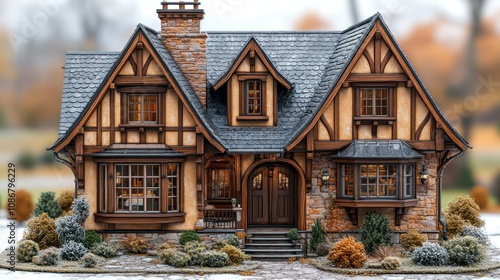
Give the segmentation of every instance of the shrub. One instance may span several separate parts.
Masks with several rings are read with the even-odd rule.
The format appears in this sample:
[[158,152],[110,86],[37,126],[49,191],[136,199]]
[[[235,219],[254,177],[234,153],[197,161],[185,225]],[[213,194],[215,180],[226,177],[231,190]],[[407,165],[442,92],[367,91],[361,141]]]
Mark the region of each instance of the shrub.
[[77,222],[77,218],[74,214],[69,216],[65,216],[60,218],[56,220],[56,228],[57,234],[62,245],[72,240],[73,241],[79,243],[83,243],[85,240],[85,231],[81,224]]
[[323,242],[325,242],[324,231],[323,227],[319,218],[317,220],[316,218],[314,225],[313,225],[311,230],[312,230],[311,236],[310,245],[311,250],[315,252],[317,248],[317,245]]
[[237,265],[241,264],[244,260],[249,260],[250,258],[238,248],[232,245],[227,244],[222,249],[221,247],[220,252],[226,253],[228,257],[228,264],[231,265]]
[[82,224],[84,224],[85,221],[89,215],[89,204],[84,197],[79,197],[73,201],[72,210],[76,218],[77,223]]
[[20,262],[31,262],[33,257],[38,254],[39,250],[40,250],[39,245],[35,242],[31,240],[25,240],[21,242],[20,243],[17,248],[17,260]]
[[66,190],[62,192],[61,192],[58,197],[57,200],[63,213],[66,213],[71,210],[71,207],[74,200],[74,192],[70,190]]
[[471,197],[467,196],[459,195],[453,201],[448,204],[447,213],[451,213],[460,216],[465,222],[477,227],[484,227],[484,221],[480,219],[480,209],[478,205],[474,201]]
[[466,223],[460,216],[453,214],[446,213],[445,217],[446,219],[447,231],[447,235],[449,238],[453,238],[457,236],[461,231],[462,229],[466,224]]
[[317,256],[327,256],[330,251],[332,247],[332,244],[328,242],[322,242],[317,245],[316,252]]
[[32,152],[26,151],[25,151],[20,154],[18,159],[17,160],[18,164],[19,162],[19,167],[29,170],[34,168],[36,166],[36,162],[37,160],[35,156]]
[[96,255],[101,257],[108,258],[112,258],[116,256],[117,252],[117,248],[115,244],[111,243],[104,242],[102,243],[98,243],[94,245],[91,249],[91,252]]
[[169,244],[169,243],[165,242],[161,244],[157,247],[157,251],[158,251],[169,249],[173,247]]
[[59,260],[59,251],[57,248],[51,247],[40,251],[36,257],[39,258],[39,262],[35,263],[38,265],[47,266],[52,266],[56,265]]
[[386,216],[372,212],[367,214],[364,218],[364,222],[360,230],[362,242],[365,247],[367,252],[370,253],[374,252],[376,248],[382,245],[391,245],[391,241],[392,233],[390,226],[389,218]]
[[128,253],[137,254],[143,254],[147,252],[149,246],[146,240],[142,238],[130,235],[128,235],[125,239],[120,242]]
[[37,243],[42,250],[51,247],[59,247],[60,245],[59,239],[56,231],[56,227],[54,219],[49,218],[47,213],[43,213],[41,216],[30,219],[27,224],[24,233],[24,239],[31,240]]
[[176,267],[183,267],[188,266],[191,260],[190,256],[187,254],[182,252],[176,251],[168,258],[168,265]]
[[489,239],[484,230],[481,229],[473,226],[467,226],[463,227],[459,234],[459,236],[471,236],[477,238],[480,243],[485,246],[488,246],[490,243]]
[[[34,206],[31,193],[25,190],[20,189],[16,191],[16,199],[14,215],[13,217],[16,218],[17,221],[22,222],[28,220],[33,212],[34,208]],[[6,210],[10,206],[6,203]]]
[[421,247],[426,240],[426,237],[422,234],[417,231],[418,230],[411,229],[406,233],[401,235],[400,238],[401,245],[409,252],[413,252],[416,247]]
[[196,241],[190,241],[185,244],[184,248],[186,252],[190,257],[192,266],[193,265],[200,265],[201,263],[201,254],[206,251],[206,247],[201,243]]
[[213,267],[222,267],[228,264],[229,258],[227,254],[223,252],[213,251],[207,251],[201,254],[201,262],[202,266]]
[[99,257],[91,253],[87,253],[80,260],[84,267],[88,268],[92,268],[96,267],[99,263],[100,261]]
[[194,231],[184,231],[179,238],[179,243],[182,245],[190,241],[197,241],[201,242],[201,240],[198,234]]
[[400,267],[402,263],[401,259],[397,257],[386,257],[381,263],[381,264],[384,269],[390,270],[394,270]]
[[162,262],[162,263],[167,264],[169,264],[169,261],[172,256],[177,252],[175,249],[171,248],[172,249],[165,249],[158,252],[158,256]]
[[55,193],[53,192],[42,192],[39,198],[38,197],[38,201],[34,210],[34,215],[37,217],[43,214],[43,213],[47,213],[49,217],[53,219],[58,217],[60,216],[62,212],[60,207],[58,203],[55,198]]
[[287,237],[292,240],[296,240],[300,239],[300,236],[298,230],[296,228],[292,228],[294,229],[289,230],[287,234]]
[[236,247],[239,248],[239,238],[236,236],[233,235],[229,237],[221,240],[218,240],[213,243],[211,248],[214,250],[218,250],[228,244]]
[[61,256],[61,258],[67,260],[72,261],[76,261],[81,259],[88,251],[82,243],[78,243],[71,240],[64,244],[60,250]]
[[365,248],[361,242],[357,242],[353,237],[347,237],[335,243],[332,248],[328,255],[328,259],[333,262],[331,263],[334,265],[341,268],[358,268],[362,267],[365,263],[367,259]]
[[84,243],[85,247],[89,249],[93,247],[94,245],[102,242],[102,238],[101,235],[94,231],[85,231],[85,236]]
[[382,260],[388,257],[402,257],[403,253],[400,248],[392,246],[379,246],[374,252],[373,254],[377,259]]
[[465,266],[478,263],[485,258],[485,246],[481,244],[477,238],[470,236],[464,236],[445,242],[443,246],[446,250],[448,254],[450,263],[458,265],[463,265]]
[[438,244],[427,242],[425,242],[422,247],[416,248],[412,254],[412,258],[413,262],[419,265],[428,266],[440,266],[444,265],[447,261],[448,257],[446,250]]
[[482,211],[488,207],[489,198],[490,196],[489,192],[487,188],[483,186],[474,186],[470,191],[470,196],[475,202],[479,207]]

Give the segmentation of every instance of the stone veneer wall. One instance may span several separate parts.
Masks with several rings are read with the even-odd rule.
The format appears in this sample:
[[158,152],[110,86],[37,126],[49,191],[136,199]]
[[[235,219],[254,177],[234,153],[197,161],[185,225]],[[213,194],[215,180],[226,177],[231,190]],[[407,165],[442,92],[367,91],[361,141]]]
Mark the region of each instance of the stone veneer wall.
[[[122,241],[125,237],[130,235],[135,236],[146,239],[152,248],[155,248],[162,243],[167,242],[179,245],[179,238],[182,232],[172,232],[168,233],[105,233],[102,235],[104,241],[109,242],[118,242]],[[208,233],[198,232],[201,240],[206,243],[226,239],[231,236],[233,236],[236,234],[228,233],[216,233],[212,232]],[[240,241],[241,244],[241,238]]]
[[[427,183],[424,187],[417,178],[417,196],[418,202],[416,206],[409,208],[404,215],[400,226],[395,226],[395,210],[392,208],[360,208],[358,211],[358,226],[353,226],[344,209],[331,204],[331,199],[336,198],[337,192],[336,184],[337,182],[337,165],[332,161],[330,153],[315,153],[313,161],[312,185],[312,189],[306,193],[306,221],[307,229],[310,230],[312,225],[317,218],[321,218],[324,226],[327,232],[336,233],[343,233],[348,232],[357,234],[363,222],[364,215],[369,212],[373,211],[390,216],[392,230],[396,233],[393,239],[394,243],[399,243],[399,234],[404,233],[410,229],[415,229],[426,234],[429,240],[438,240],[437,201],[437,167],[438,159],[435,154],[431,153],[425,155],[422,163],[425,164],[430,175]],[[329,187],[323,185],[321,178],[322,173],[327,167],[330,171]],[[421,170],[421,164],[416,164],[417,169],[416,171],[417,177]]]

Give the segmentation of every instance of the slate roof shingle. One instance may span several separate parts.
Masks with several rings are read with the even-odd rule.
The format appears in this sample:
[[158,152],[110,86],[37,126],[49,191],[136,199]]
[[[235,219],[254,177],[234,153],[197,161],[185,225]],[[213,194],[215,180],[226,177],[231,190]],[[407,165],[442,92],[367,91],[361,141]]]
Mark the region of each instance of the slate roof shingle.
[[346,147],[331,156],[332,158],[351,159],[372,159],[376,160],[381,159],[412,159],[421,158],[424,156],[416,151],[403,140],[354,140]]

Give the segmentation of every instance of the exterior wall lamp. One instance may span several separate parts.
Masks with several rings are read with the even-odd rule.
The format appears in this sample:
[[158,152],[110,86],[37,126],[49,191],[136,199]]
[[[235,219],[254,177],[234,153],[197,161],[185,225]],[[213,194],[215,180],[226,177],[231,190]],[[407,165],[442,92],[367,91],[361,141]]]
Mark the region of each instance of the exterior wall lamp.
[[422,165],[422,170],[420,174],[420,178],[422,183],[423,184],[425,185],[429,177],[429,172],[427,170],[425,165]]
[[328,186],[330,177],[329,174],[328,169],[324,169],[322,175],[322,179],[323,185]]

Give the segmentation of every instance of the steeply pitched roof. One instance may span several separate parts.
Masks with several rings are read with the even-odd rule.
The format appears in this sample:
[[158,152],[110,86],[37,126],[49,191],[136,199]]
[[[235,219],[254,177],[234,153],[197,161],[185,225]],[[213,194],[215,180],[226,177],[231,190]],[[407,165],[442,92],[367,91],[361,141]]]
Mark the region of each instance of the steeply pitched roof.
[[258,43],[277,69],[294,86],[288,94],[278,93],[278,125],[274,127],[233,127],[227,126],[226,115],[226,104],[222,98],[212,93],[208,93],[207,110],[219,132],[219,136],[229,152],[282,152],[289,142],[296,137],[318,109],[349,63],[378,17],[376,15],[342,32],[208,32],[207,47],[207,79],[210,87],[220,79],[238,56],[250,38],[254,38]]
[[332,158],[345,159],[375,159],[373,160],[382,159],[413,159],[422,158],[423,156],[402,140],[354,140],[346,147],[336,153]]

